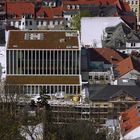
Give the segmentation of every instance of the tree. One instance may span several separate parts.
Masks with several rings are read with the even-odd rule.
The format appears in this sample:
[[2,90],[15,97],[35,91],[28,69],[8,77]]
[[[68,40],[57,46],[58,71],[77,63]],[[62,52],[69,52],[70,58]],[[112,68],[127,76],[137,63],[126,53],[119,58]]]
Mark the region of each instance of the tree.
[[71,22],[71,29],[74,30],[80,30],[81,26],[80,23],[81,25],[80,21],[82,17],[92,17],[92,13],[89,11],[83,11],[79,13],[78,13],[72,17]]
[[50,99],[50,98],[47,94],[46,86],[45,88],[44,86],[41,90],[40,95],[40,103],[42,107],[43,105],[43,112],[42,116],[43,126],[43,132],[44,130],[43,135],[43,139],[46,140],[52,140],[53,136],[54,138],[53,132],[52,117],[50,105],[48,103],[48,99]]
[[5,140],[24,140],[24,136],[23,138],[20,134],[20,123],[17,118],[16,114],[17,104],[18,99],[19,101],[20,96],[21,95],[19,95],[21,91],[19,87],[14,87],[16,86],[10,87],[11,89],[9,93],[9,88],[7,84],[4,84],[6,83],[2,81],[0,84],[0,139]]
[[80,30],[80,22],[81,16],[80,18],[80,13],[79,13],[75,15],[74,15],[71,20],[71,29],[74,30]]

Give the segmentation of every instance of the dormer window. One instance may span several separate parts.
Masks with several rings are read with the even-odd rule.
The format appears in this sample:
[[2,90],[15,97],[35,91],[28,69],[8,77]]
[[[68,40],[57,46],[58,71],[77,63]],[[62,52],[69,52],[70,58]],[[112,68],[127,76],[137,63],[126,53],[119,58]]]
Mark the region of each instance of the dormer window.
[[72,9],[75,9],[75,5],[72,5]]
[[78,5],[76,5],[76,8],[79,9],[81,7]]
[[67,5],[67,9],[70,9],[70,5]]

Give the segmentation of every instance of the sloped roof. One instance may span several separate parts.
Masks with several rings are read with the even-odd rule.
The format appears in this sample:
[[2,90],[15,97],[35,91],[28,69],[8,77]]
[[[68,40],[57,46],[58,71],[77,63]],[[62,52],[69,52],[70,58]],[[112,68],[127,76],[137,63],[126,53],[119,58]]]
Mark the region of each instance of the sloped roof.
[[115,50],[110,48],[89,48],[88,50],[90,61],[102,61],[106,64],[116,64],[121,61],[128,56]]
[[[130,132],[134,130],[135,132],[134,128],[135,129],[140,126],[140,103],[137,104],[133,106],[129,109],[121,114],[120,126],[121,126],[122,133],[124,136]],[[133,137],[135,136],[130,136]]]
[[34,15],[35,14],[35,10],[34,5],[32,2],[7,2],[7,13],[10,14],[14,14],[20,17],[21,16],[25,14],[30,14]]
[[94,94],[93,91],[88,92],[90,93],[91,100],[96,101],[96,100],[100,100],[100,101],[102,100],[107,101],[111,100],[113,96],[117,96],[119,93],[121,96],[121,92],[119,91],[123,91],[123,93],[125,93],[130,96],[134,97],[136,100],[140,100],[140,87],[138,86],[131,86],[115,85],[108,85],[106,86],[100,90],[98,90],[100,91]]
[[[137,33],[133,31],[132,30],[132,29],[122,22],[117,25],[112,27],[107,27],[106,30],[107,33],[110,32],[112,33],[111,38],[106,41],[105,39],[105,46],[110,47],[114,46],[117,47],[117,46],[114,45],[116,45],[116,41],[119,41],[125,44],[125,43],[127,39],[127,42],[132,40],[133,41],[139,41],[140,43],[140,37],[139,39],[138,33]],[[121,45],[120,47],[122,47]]]
[[43,16],[43,18],[50,19],[55,18],[55,16],[60,17],[62,17],[63,8],[61,7],[49,8],[51,7],[41,7],[39,11],[37,13],[37,17],[40,16],[44,15]]
[[122,75],[126,74],[132,70],[136,70],[136,71],[140,72],[140,62],[137,60],[131,57],[129,57],[125,59],[118,63],[116,68],[115,69],[116,73],[117,71],[118,77],[124,76]]
[[128,91],[122,90],[122,89],[118,91],[110,97],[111,99],[116,97],[128,95],[134,98],[136,97],[134,96],[133,95],[128,93]]
[[93,4],[96,5],[94,4],[99,5],[116,5],[121,9],[122,9],[121,6],[120,1],[118,0],[99,0],[93,1],[85,0],[81,0],[73,1],[69,0],[67,1],[63,1],[61,2],[65,5],[71,4],[69,5],[74,4],[82,5],[83,3],[83,5],[86,4]]

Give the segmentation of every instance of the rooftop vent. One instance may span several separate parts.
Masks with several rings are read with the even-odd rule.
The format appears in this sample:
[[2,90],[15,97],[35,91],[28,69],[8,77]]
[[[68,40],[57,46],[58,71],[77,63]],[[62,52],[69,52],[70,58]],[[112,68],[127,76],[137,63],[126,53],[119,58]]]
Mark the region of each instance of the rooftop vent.
[[17,45],[13,45],[14,48],[17,48],[19,46]]
[[64,37],[63,39],[62,37],[59,41],[61,42],[59,43],[64,43],[65,41]]
[[72,48],[78,48],[78,46],[72,46]]
[[44,38],[44,34],[42,33],[25,33],[24,39],[27,40],[43,40]]
[[65,36],[66,34],[66,37],[77,37],[79,35],[75,32],[66,32]]

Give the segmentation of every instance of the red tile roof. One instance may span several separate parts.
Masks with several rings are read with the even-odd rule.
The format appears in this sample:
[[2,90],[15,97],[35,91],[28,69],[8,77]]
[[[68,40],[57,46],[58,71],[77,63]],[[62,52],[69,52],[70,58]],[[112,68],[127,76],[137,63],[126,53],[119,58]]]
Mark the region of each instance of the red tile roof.
[[128,2],[123,2],[124,9],[126,12],[130,12],[131,11],[130,4],[129,6]]
[[117,51],[110,48],[97,48],[93,49],[95,48],[91,48],[89,49],[90,59],[92,61],[104,61],[105,64],[116,64],[121,61],[125,58],[127,57],[127,56]]
[[134,59],[134,58],[129,57],[125,59],[118,63],[116,69],[115,67],[115,71],[119,74],[119,77],[124,76],[122,75],[126,74],[132,70],[136,70],[136,71],[140,72],[140,62],[139,61]]
[[53,8],[47,7],[41,7],[39,11],[37,13],[37,17],[43,17],[41,18],[51,19],[57,17],[62,17],[62,11],[63,11],[62,7],[57,7]]
[[18,16],[19,17],[20,17],[25,14],[32,14],[34,17],[35,11],[34,4],[31,2],[7,2],[7,13],[10,14],[14,14]]
[[120,1],[118,0],[95,0],[97,1],[91,0],[77,0],[73,1],[69,0],[65,1],[66,0],[62,1],[63,5],[74,5],[72,4],[77,5],[89,4],[102,5],[115,5],[121,9],[122,9],[121,6]]
[[140,110],[140,103],[138,104],[137,104],[131,107],[131,108],[126,111],[122,113],[121,114],[120,127],[121,125],[122,134],[125,135],[127,134],[139,126],[140,126],[140,122],[139,124],[140,120],[140,115],[138,115]]

